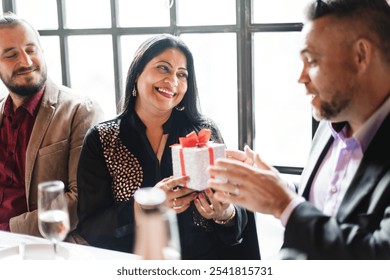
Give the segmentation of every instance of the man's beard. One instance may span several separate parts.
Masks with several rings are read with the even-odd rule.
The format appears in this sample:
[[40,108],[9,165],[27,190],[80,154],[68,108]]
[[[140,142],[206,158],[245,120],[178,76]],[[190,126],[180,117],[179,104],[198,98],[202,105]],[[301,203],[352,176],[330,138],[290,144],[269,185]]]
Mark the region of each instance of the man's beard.
[[331,103],[322,101],[321,104],[321,108],[317,109],[313,108],[313,116],[315,120],[319,121],[324,119],[327,120],[332,120],[340,115],[340,114],[343,110],[349,106],[350,100],[348,99],[344,99],[346,100],[342,100],[338,102],[340,103],[332,102]]
[[41,73],[41,77],[39,81],[37,83],[31,84],[21,84],[23,85],[13,83],[11,79],[7,81],[1,76],[0,77],[4,84],[8,89],[9,91],[14,93],[20,96],[26,97],[35,95],[37,93],[42,89],[46,82],[47,78],[47,73],[44,69]]
[[42,77],[40,81],[37,83],[30,85],[13,85],[5,84],[8,89],[12,92],[20,96],[25,96],[23,97],[31,96],[35,95],[37,93],[42,89],[46,82],[46,78],[44,77]]

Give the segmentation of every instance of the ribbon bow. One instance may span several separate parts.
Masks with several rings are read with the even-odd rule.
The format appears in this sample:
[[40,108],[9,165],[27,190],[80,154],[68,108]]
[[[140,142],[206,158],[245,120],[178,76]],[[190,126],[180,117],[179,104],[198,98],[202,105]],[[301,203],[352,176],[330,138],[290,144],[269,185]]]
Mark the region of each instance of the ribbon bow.
[[180,137],[179,140],[180,144],[183,148],[186,147],[203,147],[207,146],[207,144],[210,138],[211,134],[211,130],[209,129],[201,129],[197,135],[195,131],[192,132],[186,135],[186,137]]

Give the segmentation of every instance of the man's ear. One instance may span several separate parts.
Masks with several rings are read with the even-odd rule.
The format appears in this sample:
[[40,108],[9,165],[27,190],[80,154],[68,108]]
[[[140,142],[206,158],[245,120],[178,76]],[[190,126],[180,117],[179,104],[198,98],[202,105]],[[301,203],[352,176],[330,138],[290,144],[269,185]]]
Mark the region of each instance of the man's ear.
[[371,42],[369,40],[361,38],[357,40],[354,47],[355,53],[355,61],[356,61],[359,72],[365,71],[371,62],[372,58],[373,46]]

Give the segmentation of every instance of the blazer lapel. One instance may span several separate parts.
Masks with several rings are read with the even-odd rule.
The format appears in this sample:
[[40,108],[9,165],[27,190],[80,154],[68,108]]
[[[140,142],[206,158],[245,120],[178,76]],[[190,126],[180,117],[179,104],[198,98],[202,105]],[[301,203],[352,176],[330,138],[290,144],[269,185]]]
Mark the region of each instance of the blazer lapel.
[[36,119],[34,125],[28,145],[26,153],[25,185],[26,191],[27,201],[29,201],[30,187],[31,180],[34,166],[37,155],[40,148],[46,132],[50,124],[52,117],[54,113],[58,97],[58,89],[49,79],[46,84],[46,88],[44,93],[42,99],[39,111]]
[[367,195],[371,195],[379,180],[390,167],[388,155],[389,157],[390,129],[390,115],[388,115],[371,142],[366,151],[359,167],[350,185],[340,206],[337,216],[340,220],[344,220],[359,204]]
[[310,191],[311,185],[314,178],[320,165],[328,150],[333,141],[329,127],[327,122],[321,122],[313,139],[312,147],[310,153],[306,166],[301,176],[300,186],[298,192],[301,195],[308,199],[308,195]]

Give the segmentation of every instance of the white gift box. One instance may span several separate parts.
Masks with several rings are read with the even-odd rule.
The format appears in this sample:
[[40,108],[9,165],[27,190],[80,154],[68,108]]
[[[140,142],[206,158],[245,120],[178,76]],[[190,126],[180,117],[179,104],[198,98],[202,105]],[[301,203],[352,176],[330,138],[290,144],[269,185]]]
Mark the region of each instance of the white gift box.
[[209,142],[206,146],[200,147],[186,147],[184,148],[180,145],[176,145],[172,146],[172,152],[173,174],[175,178],[187,175],[189,179],[184,186],[199,191],[205,190],[207,187],[207,182],[210,177],[207,168],[214,163],[217,158],[225,158],[225,145]]

